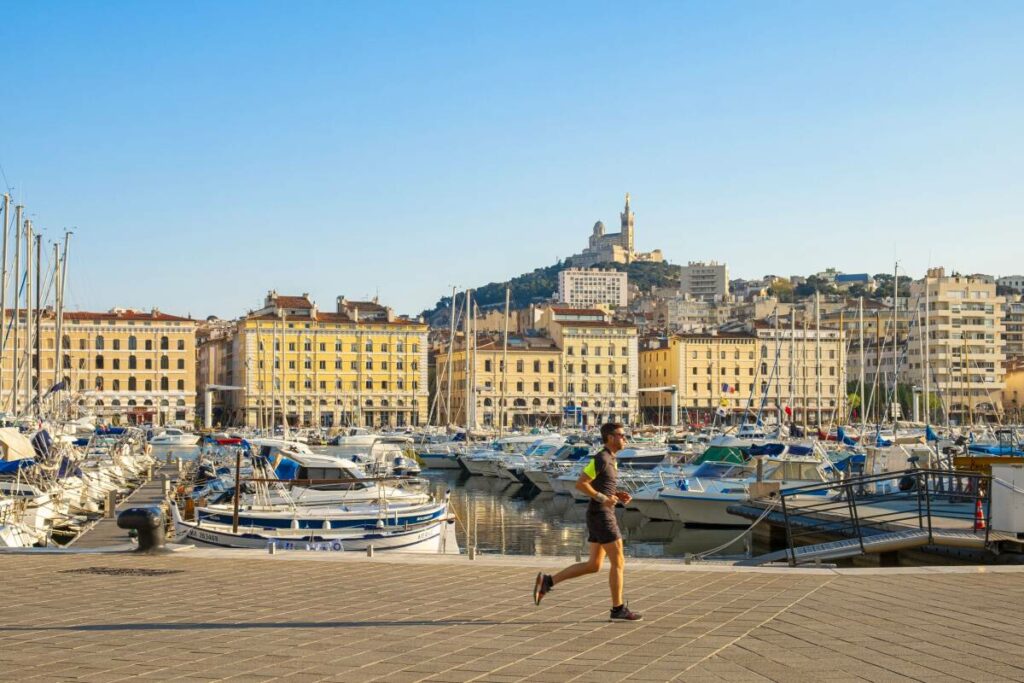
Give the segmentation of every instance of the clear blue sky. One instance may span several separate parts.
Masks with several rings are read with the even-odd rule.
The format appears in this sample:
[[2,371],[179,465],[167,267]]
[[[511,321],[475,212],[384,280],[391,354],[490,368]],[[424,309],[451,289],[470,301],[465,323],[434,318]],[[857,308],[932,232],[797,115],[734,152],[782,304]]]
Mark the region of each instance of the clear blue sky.
[[309,292],[326,308],[340,293],[355,299],[375,294],[404,314],[427,308],[450,288],[500,281],[581,250],[596,219],[615,229],[625,191],[632,192],[639,250],[661,248],[671,262],[714,259],[727,262],[734,277],[809,273],[832,266],[848,272],[890,272],[895,257],[915,276],[930,263],[969,272],[1023,272],[1024,165],[1024,2],[651,2],[610,4],[595,2],[335,2],[3,2],[0,6],[0,161],[8,184],[49,240],[73,225],[70,304],[83,309],[154,306],[178,314],[236,316],[260,304],[266,291]]

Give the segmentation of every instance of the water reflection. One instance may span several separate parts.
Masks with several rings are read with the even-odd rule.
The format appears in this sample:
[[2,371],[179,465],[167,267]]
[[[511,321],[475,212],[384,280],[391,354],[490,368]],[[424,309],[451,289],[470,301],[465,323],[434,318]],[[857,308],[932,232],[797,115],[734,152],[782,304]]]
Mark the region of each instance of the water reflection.
[[[479,551],[515,554],[574,555],[578,550],[586,554],[585,504],[575,502],[570,496],[542,493],[521,484],[491,477],[471,477],[461,473],[427,471],[432,491],[437,496],[450,489],[452,506],[459,519],[457,526],[460,544],[468,546],[467,537],[475,539]],[[621,509],[617,510],[627,555],[638,557],[681,557],[727,544],[718,554],[742,554],[746,548],[737,530],[688,529],[678,522],[648,520],[638,512]]]

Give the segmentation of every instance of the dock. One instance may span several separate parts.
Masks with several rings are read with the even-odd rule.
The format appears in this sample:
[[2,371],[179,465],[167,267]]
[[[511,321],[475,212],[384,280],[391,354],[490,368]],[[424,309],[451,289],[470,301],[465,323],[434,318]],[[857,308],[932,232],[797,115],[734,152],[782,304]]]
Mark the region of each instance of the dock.
[[564,681],[1024,681],[1024,645],[1019,636],[1020,615],[1024,609],[1024,568],[819,569],[703,567],[663,561],[627,560],[626,590],[632,608],[645,614],[641,623],[608,623],[607,570],[557,586],[537,608],[530,597],[535,572],[556,570],[572,560],[549,557],[459,557],[302,553],[289,554],[198,549],[165,555],[0,555],[6,597],[0,604],[0,670],[11,679],[41,681],[333,681],[350,683]]
[[165,498],[163,482],[165,476],[173,486],[178,476],[178,465],[161,462],[154,467],[153,476],[118,502],[114,516],[100,518],[68,545],[77,548],[98,548],[122,545],[129,541],[128,531],[117,526],[116,513],[131,507],[148,506],[160,506]]

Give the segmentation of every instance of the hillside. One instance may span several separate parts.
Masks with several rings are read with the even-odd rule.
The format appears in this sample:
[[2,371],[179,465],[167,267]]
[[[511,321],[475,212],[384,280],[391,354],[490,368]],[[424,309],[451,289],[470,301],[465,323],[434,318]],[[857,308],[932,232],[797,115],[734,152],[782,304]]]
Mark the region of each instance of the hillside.
[[[474,289],[474,298],[481,310],[504,307],[506,285],[510,287],[510,306],[514,309],[524,308],[530,304],[549,300],[557,294],[558,284],[558,272],[565,268],[565,264],[560,263],[537,269],[532,272],[514,277],[508,282],[490,283]],[[628,272],[630,285],[635,285],[643,291],[648,291],[654,287],[679,286],[679,267],[668,263],[637,262],[629,264],[614,263],[602,264],[602,268]],[[441,298],[433,308],[423,312],[424,317],[431,325],[445,327],[449,322],[450,295]]]

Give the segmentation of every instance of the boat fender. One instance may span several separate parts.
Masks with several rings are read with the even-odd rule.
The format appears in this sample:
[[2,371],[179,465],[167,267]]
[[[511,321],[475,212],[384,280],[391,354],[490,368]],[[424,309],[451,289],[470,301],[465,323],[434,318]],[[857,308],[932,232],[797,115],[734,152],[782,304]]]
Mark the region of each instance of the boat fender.
[[898,487],[899,491],[904,492],[913,491],[916,487],[916,478],[908,475],[900,478],[898,482]]

